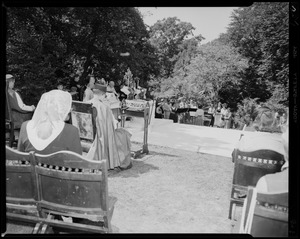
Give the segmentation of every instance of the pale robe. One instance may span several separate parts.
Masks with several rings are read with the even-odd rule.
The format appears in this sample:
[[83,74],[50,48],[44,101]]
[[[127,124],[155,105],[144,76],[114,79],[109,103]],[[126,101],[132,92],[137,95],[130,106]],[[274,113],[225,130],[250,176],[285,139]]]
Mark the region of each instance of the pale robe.
[[108,169],[113,169],[117,167],[123,167],[125,168],[130,165],[131,161],[131,144],[130,139],[131,135],[129,132],[122,128],[115,129],[115,120],[109,105],[104,103],[99,99],[95,96],[92,100],[87,101],[93,104],[93,105],[97,110],[96,124],[97,132],[93,143],[88,153],[87,154],[87,158],[94,160],[101,160],[106,159],[108,163]]

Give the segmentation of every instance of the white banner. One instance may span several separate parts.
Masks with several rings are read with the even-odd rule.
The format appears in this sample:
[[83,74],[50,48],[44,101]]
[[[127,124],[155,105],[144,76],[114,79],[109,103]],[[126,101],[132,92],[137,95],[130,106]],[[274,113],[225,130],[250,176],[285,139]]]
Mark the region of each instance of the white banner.
[[146,106],[147,101],[141,100],[126,100],[126,106],[130,108],[128,109],[137,110],[144,110],[144,109]]

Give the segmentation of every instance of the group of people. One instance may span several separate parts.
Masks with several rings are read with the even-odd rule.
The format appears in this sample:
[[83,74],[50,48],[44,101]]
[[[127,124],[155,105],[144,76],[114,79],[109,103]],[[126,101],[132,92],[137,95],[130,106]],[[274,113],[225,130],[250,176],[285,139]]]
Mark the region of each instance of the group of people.
[[[76,127],[68,123],[72,105],[72,97],[71,93],[60,89],[55,89],[45,93],[41,97],[36,107],[34,106],[28,106],[24,104],[19,94],[13,90],[15,79],[12,75],[7,74],[6,78],[8,98],[11,109],[21,109],[32,115],[18,119],[16,118],[21,126],[18,141],[17,150],[24,152],[35,151],[42,154],[48,154],[62,150],[69,150],[82,155],[82,147],[80,141],[79,132]],[[97,160],[107,159],[109,169],[119,169],[123,170],[132,167],[131,156],[131,145],[130,140],[131,134],[122,128],[117,128],[115,116],[114,118],[107,99],[107,88],[112,91],[112,87],[107,86],[103,80],[95,83],[93,77],[90,77],[89,86],[84,94],[84,102],[92,103],[97,111],[96,121],[97,133],[94,141],[86,157],[90,159]]]
[[[183,100],[170,100],[166,98],[164,99],[159,99],[157,103],[156,110],[156,117],[158,118],[171,119],[175,122],[184,123],[193,116],[193,124],[198,125],[204,125],[205,112],[202,104],[198,104],[191,99],[189,103]],[[211,119],[208,125],[212,127],[216,126],[222,128],[232,128],[232,110],[228,107],[226,103],[221,104],[221,101],[217,104],[212,103],[208,109],[207,114]],[[185,112],[177,109],[189,109]]]

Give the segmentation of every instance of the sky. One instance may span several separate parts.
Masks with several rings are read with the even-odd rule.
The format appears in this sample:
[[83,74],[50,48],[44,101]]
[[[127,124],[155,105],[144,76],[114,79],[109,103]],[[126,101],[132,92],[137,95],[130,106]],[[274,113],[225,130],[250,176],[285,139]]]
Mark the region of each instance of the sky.
[[142,13],[145,24],[151,26],[159,20],[170,17],[177,17],[180,21],[187,22],[191,23],[195,28],[193,32],[195,36],[200,34],[206,39],[200,42],[203,44],[218,38],[220,33],[225,33],[228,26],[231,20],[230,16],[232,15],[233,9],[237,9],[239,7],[156,7],[139,7],[140,12]]

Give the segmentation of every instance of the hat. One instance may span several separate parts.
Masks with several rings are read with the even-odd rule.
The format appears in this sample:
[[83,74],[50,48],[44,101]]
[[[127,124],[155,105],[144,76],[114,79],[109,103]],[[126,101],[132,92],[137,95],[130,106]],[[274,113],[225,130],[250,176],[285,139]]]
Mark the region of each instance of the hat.
[[14,78],[14,76],[10,74],[6,74],[6,80],[8,80],[12,78]]
[[105,85],[100,84],[96,83],[95,82],[94,89],[97,89],[103,92],[106,92],[107,88],[107,86]]

